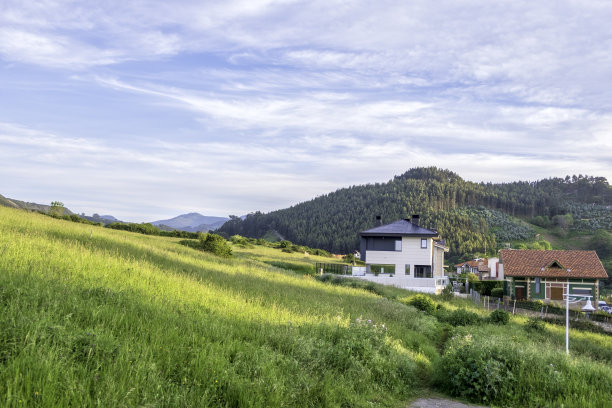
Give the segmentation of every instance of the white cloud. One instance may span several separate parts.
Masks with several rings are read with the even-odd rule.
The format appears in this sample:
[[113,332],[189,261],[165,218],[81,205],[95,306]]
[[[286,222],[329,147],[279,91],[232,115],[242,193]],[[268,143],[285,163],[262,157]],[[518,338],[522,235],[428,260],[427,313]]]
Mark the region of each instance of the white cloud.
[[[58,1],[29,2],[6,0],[0,8],[0,58],[9,63],[0,69],[23,82],[52,68],[55,76],[68,75],[74,86],[38,90],[40,95],[15,87],[0,107],[0,156],[13,166],[4,167],[2,177],[31,190],[48,188],[35,176],[52,173],[57,191],[80,191],[101,201],[113,197],[112,209],[129,213],[130,203],[159,201],[160,193],[185,206],[224,215],[223,209],[237,213],[283,207],[345,185],[386,180],[417,165],[433,165],[451,168],[468,180],[503,181],[587,173],[611,177],[612,104],[610,100],[612,59],[612,6],[605,2],[514,2],[391,1],[373,2],[244,0],[221,2],[114,1],[102,2]],[[176,205],[159,203],[149,208],[161,218],[175,215]],[[97,200],[79,198],[85,208]]]

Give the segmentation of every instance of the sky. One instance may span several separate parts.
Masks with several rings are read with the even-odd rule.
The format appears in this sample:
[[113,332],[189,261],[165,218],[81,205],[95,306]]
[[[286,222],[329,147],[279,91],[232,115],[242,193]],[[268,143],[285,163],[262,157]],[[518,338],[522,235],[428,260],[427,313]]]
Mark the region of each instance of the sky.
[[169,218],[188,212],[225,216],[285,208],[346,186],[387,181],[413,167],[430,166],[452,170],[467,181],[506,182],[583,174],[612,178],[612,1],[440,0],[358,1],[310,0],[138,1],[0,0],[0,195],[45,204],[58,200],[77,213],[110,214],[125,221],[144,222]]

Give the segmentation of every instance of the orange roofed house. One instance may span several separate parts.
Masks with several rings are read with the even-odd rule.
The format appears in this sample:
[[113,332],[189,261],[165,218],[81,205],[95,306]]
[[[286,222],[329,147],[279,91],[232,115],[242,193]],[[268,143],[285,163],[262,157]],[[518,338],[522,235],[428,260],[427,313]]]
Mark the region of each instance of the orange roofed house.
[[567,293],[578,296],[591,296],[596,300],[599,294],[598,288],[600,279],[607,279],[608,276],[595,251],[567,250],[518,250],[508,249],[499,251],[500,255],[500,269],[506,278],[505,295],[519,300],[524,299],[548,301],[563,301]]

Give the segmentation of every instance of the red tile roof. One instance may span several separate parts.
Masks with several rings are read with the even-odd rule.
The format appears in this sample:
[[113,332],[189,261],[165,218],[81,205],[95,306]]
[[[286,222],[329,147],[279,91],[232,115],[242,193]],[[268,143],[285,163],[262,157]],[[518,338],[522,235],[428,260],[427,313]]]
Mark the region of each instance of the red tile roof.
[[608,276],[599,259],[595,251],[565,250],[515,250],[509,249],[500,251],[500,261],[503,265],[505,276],[514,277],[549,277],[572,278],[606,279]]
[[481,259],[474,259],[470,261],[463,262],[459,264],[455,265],[455,267],[462,267],[466,265],[467,265],[471,268],[478,268],[479,273],[480,272],[489,272],[490,268],[488,267],[489,263],[489,261],[486,257]]

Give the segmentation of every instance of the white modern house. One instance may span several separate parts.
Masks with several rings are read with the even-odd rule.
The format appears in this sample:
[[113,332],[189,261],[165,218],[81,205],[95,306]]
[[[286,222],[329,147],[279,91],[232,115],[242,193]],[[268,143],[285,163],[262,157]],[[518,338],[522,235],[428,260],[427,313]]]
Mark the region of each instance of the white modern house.
[[360,233],[360,248],[361,260],[366,262],[366,267],[353,268],[353,276],[374,282],[422,292],[435,293],[440,293],[448,283],[448,278],[444,274],[444,253],[449,251],[437,231],[421,227],[419,223],[419,215],[414,215],[409,219],[400,220],[382,226],[381,218],[377,217],[378,226]]

